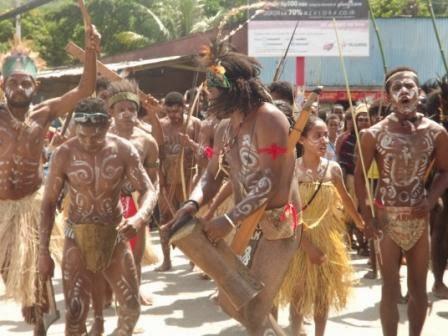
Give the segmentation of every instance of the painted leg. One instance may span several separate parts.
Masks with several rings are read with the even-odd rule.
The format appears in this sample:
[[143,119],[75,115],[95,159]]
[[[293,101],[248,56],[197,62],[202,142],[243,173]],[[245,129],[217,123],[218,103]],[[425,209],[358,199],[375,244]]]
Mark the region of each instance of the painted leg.
[[314,315],[315,329],[315,336],[323,336],[325,332],[326,325],[328,317],[328,310],[322,314],[316,314]]
[[108,268],[104,272],[107,280],[111,285],[113,291],[119,303],[118,314],[118,324],[116,330],[114,331],[114,335],[119,336],[131,336],[140,314],[140,307],[138,289],[138,285],[137,272],[131,250],[128,243],[124,242],[120,242],[116,247],[112,257],[112,261]]
[[400,294],[399,272],[401,251],[399,247],[385,234],[381,242],[381,249],[383,260],[381,267],[382,281],[382,292],[380,306],[380,314],[383,333],[384,336],[397,336],[399,315],[397,303],[397,298]]
[[[139,285],[141,284],[141,264],[146,246],[146,230],[147,230],[146,226],[142,226],[137,234],[137,235],[133,251],[133,255],[136,266],[137,273]],[[139,290],[139,299],[141,304],[147,306],[152,305],[153,301],[150,295],[145,295]]]
[[421,335],[427,312],[428,304],[428,299],[426,289],[426,284],[429,260],[429,245],[428,232],[426,229],[422,236],[419,240],[406,254],[408,270],[408,280],[409,298],[408,307],[409,329],[409,336],[417,336]]
[[436,297],[442,299],[448,299],[448,287],[443,282],[443,277],[448,259],[448,195],[445,195],[443,205],[441,201],[436,209],[431,212],[432,231],[431,234],[431,251],[432,269],[434,276],[434,283],[432,289],[433,292]]
[[377,260],[374,246],[374,242],[373,240],[369,240],[369,258],[371,266],[371,270],[363,276],[365,277],[363,278],[370,279],[378,279],[378,273]]
[[86,333],[86,320],[89,308],[90,298],[92,273],[86,270],[81,252],[73,240],[66,238],[62,263],[63,286],[66,309],[66,316],[65,336],[78,336]]
[[[161,265],[154,270],[160,272],[164,272],[169,270],[172,268],[170,256],[170,250],[168,232],[161,230],[159,230],[160,240],[163,256],[163,261]],[[160,213],[160,223],[164,224],[168,222],[171,218],[171,214],[170,214],[168,206],[162,201],[163,197],[160,197],[159,201]]]
[[91,328],[89,332],[89,336],[99,336],[103,335],[104,331],[104,320],[103,313],[105,297],[105,289],[108,285],[106,281],[102,272],[99,272],[93,275],[93,279],[91,296],[92,300],[92,306],[94,314],[94,321]]
[[231,316],[242,323],[246,327],[248,334],[253,336],[264,335],[286,335],[275,320],[270,314],[274,299],[281,285],[289,265],[289,262],[297,250],[298,246],[297,242],[294,238],[271,241],[262,238],[255,253],[251,271],[255,276],[263,282],[265,286],[262,292],[245,307],[243,307],[240,311],[236,311],[224,297],[224,295],[220,295],[220,302],[224,311]]

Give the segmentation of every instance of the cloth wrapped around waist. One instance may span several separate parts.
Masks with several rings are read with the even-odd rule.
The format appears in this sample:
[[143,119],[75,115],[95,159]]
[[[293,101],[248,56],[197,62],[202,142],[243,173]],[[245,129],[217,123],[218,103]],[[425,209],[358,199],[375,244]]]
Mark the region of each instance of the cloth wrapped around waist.
[[379,223],[383,231],[401,248],[406,251],[410,250],[420,238],[428,224],[429,218],[429,214],[421,216],[417,216],[413,213],[415,208],[409,207],[397,207],[383,206],[377,208],[377,215]]
[[120,241],[116,227],[112,225],[96,224],[75,224],[67,223],[66,230],[66,237],[74,239],[77,245],[80,250],[84,260],[86,269],[87,269],[95,273],[104,270],[109,266],[116,244]]
[[289,238],[293,236],[295,229],[298,224],[298,218],[297,211],[294,206],[289,202],[285,207],[267,210],[260,221],[259,226],[263,234],[263,237],[268,240],[276,240]]

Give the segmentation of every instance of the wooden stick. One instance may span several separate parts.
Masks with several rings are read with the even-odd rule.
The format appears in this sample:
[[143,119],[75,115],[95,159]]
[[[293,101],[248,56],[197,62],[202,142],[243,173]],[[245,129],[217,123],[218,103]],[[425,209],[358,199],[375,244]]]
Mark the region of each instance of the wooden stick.
[[[112,81],[123,80],[117,73],[110,69],[104,64],[101,61],[97,60],[97,64],[98,72],[103,76],[108,79]],[[84,64],[85,58],[85,54],[84,50],[75,44],[74,42],[70,41],[67,45],[65,49],[71,56],[80,61]],[[152,120],[154,121],[153,128],[153,135],[157,142],[160,147],[163,143],[163,131],[157,116],[154,111],[154,114]],[[154,106],[159,107],[159,102],[156,98],[149,94],[146,94],[140,90],[139,90],[138,94],[142,104],[147,104],[150,106]]]
[[[364,160],[364,156],[362,152],[359,130],[356,123],[356,120],[349,82],[347,72],[345,66],[343,51],[338,31],[336,24],[336,20],[337,19],[333,18],[333,25],[336,36],[337,43],[339,52],[339,56],[342,70],[344,77],[345,84],[351,112],[355,134],[357,141],[363,175],[369,203],[373,222],[375,219],[375,212],[373,198],[371,193],[370,186],[368,179],[367,171]],[[379,259],[380,265],[382,264],[382,256],[379,241],[381,239],[375,237],[374,242],[375,249]]]
[[[89,14],[86,8],[83,0],[78,0],[78,5],[79,5],[83,20],[85,32],[86,32],[91,29],[91,19]],[[68,114],[64,122],[63,127],[61,132],[61,136],[64,136],[69,126],[74,110],[73,110],[68,113]]]

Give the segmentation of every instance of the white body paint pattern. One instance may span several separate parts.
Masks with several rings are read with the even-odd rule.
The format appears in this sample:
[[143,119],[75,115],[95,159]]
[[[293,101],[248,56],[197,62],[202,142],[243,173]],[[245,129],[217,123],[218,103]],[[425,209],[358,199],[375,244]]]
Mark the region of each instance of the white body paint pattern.
[[39,122],[33,120],[33,116],[26,116],[25,121],[22,122],[16,119],[2,106],[0,106],[0,199],[21,198],[35,191],[41,185],[41,170],[40,161],[44,143],[43,141],[46,127],[41,126]]
[[426,171],[434,154],[435,146],[435,140],[440,130],[430,127],[415,130],[407,134],[392,132],[386,127],[374,131],[376,138],[376,149],[383,162],[383,167],[377,191],[377,196],[383,205],[390,206],[414,206],[423,200],[426,195],[424,184],[424,179]]
[[[235,220],[245,217],[251,213],[266,201],[267,197],[272,189],[271,170],[260,171],[260,162],[257,150],[249,134],[243,134],[241,140],[241,145],[235,155],[231,149],[226,155],[226,161],[229,162],[231,169],[231,177],[234,187],[237,205],[231,213]],[[239,162],[235,162],[236,155]]]
[[[118,194],[110,191],[121,188],[123,182],[124,170],[117,160],[117,154],[113,149],[109,148],[95,155],[93,162],[84,157],[82,153],[73,153],[70,171],[67,173],[70,196],[74,203],[70,208],[69,212],[69,216],[75,223],[103,222],[107,222],[112,218],[119,222],[121,218],[121,210],[118,206]],[[105,195],[117,195],[113,198]]]

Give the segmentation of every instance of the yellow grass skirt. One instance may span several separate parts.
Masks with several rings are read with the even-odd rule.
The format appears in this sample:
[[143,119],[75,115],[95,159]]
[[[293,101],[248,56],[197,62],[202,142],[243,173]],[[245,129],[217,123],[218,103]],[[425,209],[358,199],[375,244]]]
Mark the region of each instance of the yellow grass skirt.
[[[329,182],[321,184],[323,185],[310,205],[302,214],[302,220],[305,225],[304,236],[327,256],[328,260],[320,266],[312,264],[306,253],[300,249],[293,258],[276,300],[282,306],[292,303],[297,312],[303,315],[323,314],[331,308],[338,310],[342,309],[346,304],[352,283],[353,272],[343,237],[345,233],[344,216],[340,199],[333,185]],[[317,187],[318,183],[300,183],[299,188],[302,201],[305,205],[309,201]]]
[[38,191],[19,200],[4,200],[0,201],[0,263],[7,275],[7,280],[5,284],[5,293],[8,298],[12,298],[24,306],[33,306],[36,302],[36,297],[38,282],[38,273],[37,266],[38,262],[40,214],[43,191],[41,187]]

